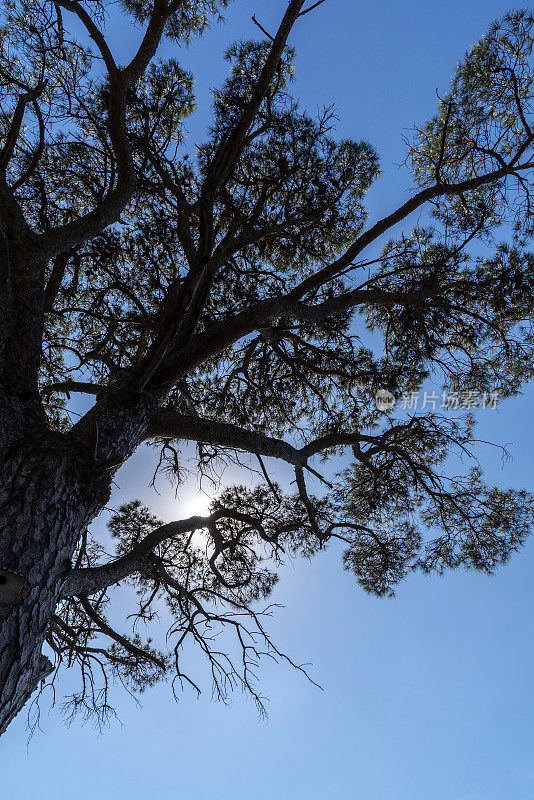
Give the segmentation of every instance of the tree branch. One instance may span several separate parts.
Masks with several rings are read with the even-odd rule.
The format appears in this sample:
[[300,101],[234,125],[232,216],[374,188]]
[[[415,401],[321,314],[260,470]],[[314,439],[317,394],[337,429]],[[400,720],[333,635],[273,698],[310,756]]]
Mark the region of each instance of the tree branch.
[[151,422],[146,433],[146,439],[157,438],[181,439],[233,448],[247,452],[280,459],[294,465],[301,465],[306,462],[299,450],[283,440],[276,439],[259,432],[251,431],[232,424],[192,416],[180,415],[173,411],[159,410]]
[[42,249],[51,258],[86,241],[117,220],[134,193],[136,182],[135,170],[127,132],[126,121],[127,92],[144,72],[156,51],[168,20],[181,4],[181,0],[176,0],[168,6],[156,0],[143,40],[135,56],[125,68],[118,69],[103,35],[79,3],[68,0],[58,0],[59,4],[76,14],[86,27],[90,36],[96,43],[107,67],[109,82],[109,98],[107,127],[112,147],[117,163],[117,178],[114,186],[98,206],[88,213],[41,236]]
[[123,580],[134,572],[150,567],[150,560],[146,558],[158,544],[174,536],[208,527],[214,516],[207,517],[195,516],[188,519],[172,522],[159,527],[154,530],[149,534],[128,553],[112,562],[100,566],[73,570],[67,577],[63,585],[61,594],[63,598],[82,595],[87,597]]
[[486,174],[453,184],[440,183],[426,188],[417,193],[405,203],[393,212],[376,223],[359,237],[355,241],[345,252],[342,256],[313,275],[303,281],[288,294],[288,299],[297,300],[331,280],[350,265],[353,260],[367,247],[391,228],[403,220],[424,204],[439,197],[456,196],[488,184],[495,183],[519,170],[532,168],[532,164],[528,163],[520,166],[515,166],[517,161],[533,141],[533,137],[529,137],[518,151],[513,159],[505,166]]
[[102,618],[85,597],[77,597],[87,616],[98,626],[98,630],[119,644],[128,652],[136,658],[142,661],[149,661],[153,663],[165,672],[165,663],[160,659],[143,649],[138,647],[132,642],[116,631]]

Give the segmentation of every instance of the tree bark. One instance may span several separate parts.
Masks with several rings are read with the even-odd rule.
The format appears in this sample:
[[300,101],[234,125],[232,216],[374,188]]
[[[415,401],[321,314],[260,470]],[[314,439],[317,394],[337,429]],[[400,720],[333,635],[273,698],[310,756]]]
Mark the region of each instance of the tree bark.
[[7,617],[0,624],[0,734],[4,732],[11,721],[27,702],[39,684],[52,671],[52,664],[41,652],[50,621],[59,599],[62,585],[71,565],[71,561],[80,533],[107,500],[107,491],[95,492],[94,482],[88,493],[87,467],[73,449],[69,452],[60,436],[47,431],[31,443],[25,436],[24,444],[12,447],[0,468],[0,572],[17,573],[23,582],[23,589]]

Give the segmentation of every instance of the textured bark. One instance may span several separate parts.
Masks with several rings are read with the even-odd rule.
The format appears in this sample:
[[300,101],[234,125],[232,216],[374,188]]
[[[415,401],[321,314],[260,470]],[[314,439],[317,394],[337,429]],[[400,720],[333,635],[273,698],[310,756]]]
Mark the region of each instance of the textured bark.
[[61,597],[62,586],[72,567],[72,557],[80,535],[108,501],[112,476],[122,461],[129,458],[144,435],[158,399],[152,395],[139,395],[127,402],[120,402],[115,395],[103,401],[99,414],[88,415],[86,423],[68,436],[50,431],[41,417],[30,412],[31,404],[23,412],[18,404],[0,409],[0,428],[20,431],[4,449],[4,457],[0,467],[0,568],[24,576],[24,592],[7,619],[0,621],[0,735],[50,671],[51,663],[41,652],[51,617]]
[[19,573],[24,579],[24,591],[9,615],[0,626],[0,733],[4,732],[12,719],[27,702],[39,684],[51,671],[53,665],[41,652],[52,613],[57,604],[63,582],[70,567],[71,559],[80,532],[106,499],[93,490],[88,498],[83,465],[73,452],[69,453],[63,441],[49,433],[35,442],[28,442],[13,448],[2,464],[0,487],[0,568]]
[[38,380],[44,318],[43,293],[46,259],[37,237],[28,226],[18,205],[0,175],[0,274],[3,279],[0,288],[0,309],[3,318],[0,323],[0,387],[7,396],[17,395],[21,401],[30,398],[38,399]]

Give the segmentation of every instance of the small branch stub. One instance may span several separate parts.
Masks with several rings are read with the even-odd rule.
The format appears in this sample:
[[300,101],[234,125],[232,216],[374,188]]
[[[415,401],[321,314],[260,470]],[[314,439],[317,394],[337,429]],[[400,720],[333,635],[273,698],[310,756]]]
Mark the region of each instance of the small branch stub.
[[0,621],[5,620],[10,614],[17,601],[25,597],[27,592],[24,581],[24,576],[0,567]]

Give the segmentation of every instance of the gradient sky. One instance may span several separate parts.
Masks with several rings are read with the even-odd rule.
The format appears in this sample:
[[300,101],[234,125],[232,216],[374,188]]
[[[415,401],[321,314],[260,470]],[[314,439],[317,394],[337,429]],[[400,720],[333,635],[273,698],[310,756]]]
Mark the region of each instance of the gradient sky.
[[[296,562],[285,569],[273,600],[284,605],[270,625],[278,644],[297,661],[312,663],[311,674],[324,688],[322,692],[288,667],[265,663],[261,672],[261,688],[268,697],[268,722],[259,721],[254,705],[238,693],[228,707],[211,701],[209,691],[198,700],[186,693],[176,705],[166,684],[149,691],[142,697],[142,710],[119,689],[114,696],[120,720],[99,737],[90,725],[65,727],[56,708],[49,714],[45,699],[41,727],[27,748],[26,716],[22,712],[1,741],[1,795],[10,798],[124,798],[169,797],[232,800],[355,798],[369,800],[529,800],[534,797],[534,584],[534,540],[493,578],[469,573],[451,573],[443,578],[415,576],[402,583],[393,601],[368,597],[342,568],[335,548],[311,562]],[[365,1],[330,0],[302,20],[292,38],[298,50],[296,91],[309,111],[333,102],[338,107],[338,135],[369,139],[378,148],[385,174],[370,197],[371,221],[404,201],[411,182],[406,169],[397,167],[404,159],[402,133],[434,112],[437,89],[444,92],[456,61],[493,19],[508,10],[508,3],[492,0]],[[257,36],[249,17],[255,12],[267,28],[273,29],[286,0],[272,0],[263,4],[234,0],[225,23],[177,56],[196,73],[200,110],[190,125],[191,142],[200,141],[208,119],[209,91],[225,74],[220,54],[232,39]],[[534,388],[521,397],[480,413],[479,437],[508,445],[514,460],[504,465],[496,449],[480,450],[490,480],[534,490],[532,470]],[[205,501],[190,484],[177,502],[161,484],[159,497],[147,488],[152,462],[143,450],[120,472],[113,504],[139,496],[166,519],[204,509]],[[133,45],[120,28],[112,30],[114,44],[125,60]],[[69,676],[57,685],[58,697],[69,690]]]

